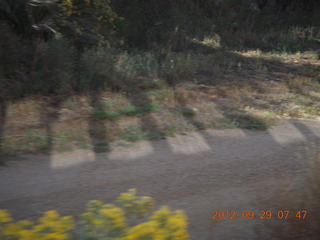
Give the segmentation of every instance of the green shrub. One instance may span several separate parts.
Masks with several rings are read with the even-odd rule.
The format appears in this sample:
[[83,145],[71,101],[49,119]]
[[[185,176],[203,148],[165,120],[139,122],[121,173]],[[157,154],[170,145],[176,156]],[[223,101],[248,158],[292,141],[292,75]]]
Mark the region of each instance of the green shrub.
[[120,74],[123,74],[121,75],[128,79],[140,77],[152,78],[157,76],[158,66],[157,58],[156,57],[154,53],[150,52],[136,52],[130,53],[124,52],[118,55],[117,69]]
[[130,105],[126,106],[125,106],[119,109],[119,112],[124,115],[131,116],[135,116],[152,112],[156,112],[160,107],[158,104],[150,102],[146,103],[140,104],[137,106]]
[[[43,217],[35,223],[31,221],[25,220],[14,222],[9,213],[4,210],[0,210],[0,239],[5,240],[38,240],[42,239],[59,240],[75,240],[79,239],[94,240],[106,239],[115,240],[139,240],[143,239],[172,240],[188,240],[189,238],[187,231],[187,216],[181,211],[172,211],[165,206],[156,211],[150,216],[149,214],[154,204],[153,200],[149,197],[143,196],[136,196],[136,189],[131,189],[126,193],[122,193],[117,199],[115,204],[104,204],[99,201],[90,201],[87,205],[87,212],[80,215],[80,221],[77,225],[71,216],[66,216],[62,217],[54,210],[45,212]],[[137,219],[141,219],[138,224]]]
[[120,113],[124,115],[131,116],[135,116],[140,114],[140,110],[137,106],[129,105],[127,106],[125,106],[119,109]]
[[149,139],[146,133],[145,134],[141,128],[142,127],[140,127],[131,126],[126,129],[126,133],[121,134],[121,138],[124,140],[126,140],[132,142],[143,140]]
[[175,113],[180,114],[185,117],[192,117],[196,116],[197,113],[195,109],[191,108],[186,108],[188,107],[182,108],[184,107],[179,107],[175,109]]
[[173,79],[177,79],[181,78],[190,77],[194,74],[195,74],[198,69],[200,65],[200,62],[199,57],[193,54],[177,53],[172,53],[168,55],[167,55],[163,61],[162,60],[161,69],[161,75],[168,79],[168,80]]
[[[15,45],[20,52],[20,56],[11,56],[11,58],[16,57],[14,65],[20,73],[20,75],[8,73],[7,77],[11,78],[10,82],[15,83],[16,91],[20,92],[20,97],[31,94],[58,95],[65,95],[71,93],[74,83],[74,48],[67,40],[61,39],[54,39],[47,42],[32,43],[24,42]],[[25,50],[23,47],[19,48],[19,44],[26,45]],[[7,56],[6,62],[10,59]]]
[[78,75],[77,79],[77,86],[74,87],[79,91],[100,91],[108,87],[112,87],[117,85],[116,81],[118,78],[118,76],[114,66],[116,54],[114,50],[109,48],[104,48],[100,47],[102,48],[88,50],[84,51],[81,55],[80,61],[77,67],[78,67],[77,71]]
[[107,119],[112,121],[116,121],[120,119],[120,114],[116,112],[112,112],[101,110],[95,110],[92,114],[93,117],[99,120],[103,120]]
[[155,112],[159,110],[160,106],[158,104],[151,102],[147,103],[145,103],[140,105],[139,107],[139,111],[142,113],[146,113]]
[[271,117],[254,115],[252,114],[241,114],[237,116],[236,116],[233,121],[236,126],[240,128],[250,129],[255,130],[265,130],[274,125],[277,121],[275,118]]
[[51,149],[50,141],[50,137],[46,135],[47,134],[43,131],[39,130],[29,130],[23,135],[8,137],[4,138],[3,140],[3,144],[4,148],[12,149],[16,152],[21,152],[19,151],[26,152],[45,152]]

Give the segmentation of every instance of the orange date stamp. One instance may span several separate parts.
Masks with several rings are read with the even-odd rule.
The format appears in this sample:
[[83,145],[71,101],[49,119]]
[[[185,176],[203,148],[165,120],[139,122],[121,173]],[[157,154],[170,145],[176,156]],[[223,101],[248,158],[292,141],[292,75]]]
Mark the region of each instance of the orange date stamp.
[[272,219],[290,219],[292,218],[303,219],[307,218],[307,213],[309,212],[305,210],[293,211],[284,210],[272,211],[232,211],[234,210],[230,211],[215,210],[211,212],[213,213],[211,218],[215,220],[228,219],[267,219],[265,220]]

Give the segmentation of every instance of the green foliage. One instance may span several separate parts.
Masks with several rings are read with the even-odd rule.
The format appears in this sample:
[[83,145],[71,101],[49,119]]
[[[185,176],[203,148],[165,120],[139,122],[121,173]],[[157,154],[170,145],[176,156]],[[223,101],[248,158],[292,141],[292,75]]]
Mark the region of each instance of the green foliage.
[[74,81],[74,75],[75,53],[73,47],[66,40],[62,39],[52,39],[48,44],[44,45],[39,45],[38,48],[39,54],[34,57],[38,59],[36,68],[33,68],[33,78],[29,81],[33,81],[31,92],[40,92],[46,94],[64,95],[71,92],[75,84]]
[[103,90],[107,87],[111,87],[115,84],[114,81],[117,77],[114,67],[114,63],[115,59],[114,52],[110,48],[102,47],[95,50],[91,49],[92,50],[87,50],[82,53],[80,57],[80,62],[78,66],[78,80],[76,88],[79,92],[86,91],[94,91],[94,92]]
[[[240,50],[251,48],[272,51],[272,50],[293,52],[298,50],[311,48],[316,50],[317,46],[312,39],[319,39],[319,15],[320,9],[316,1],[277,1],[276,7],[268,7],[265,1],[258,1],[261,7],[260,11],[254,11],[249,7],[251,1],[226,0],[222,1],[204,1],[186,0],[182,4],[176,1],[139,1],[135,0],[128,2],[123,0],[113,1],[112,6],[118,14],[122,16],[125,20],[119,23],[119,30],[128,45],[134,47],[154,49],[164,49],[167,51],[184,51],[192,46],[197,45],[192,43],[194,39],[199,42],[203,42],[204,38],[215,39],[214,47],[218,46]],[[293,34],[292,29],[298,28],[300,32],[305,32],[305,36],[298,36]],[[293,13],[288,14],[289,9],[293,9]]]
[[275,118],[266,116],[261,116],[250,114],[241,114],[237,116],[233,119],[234,124],[238,127],[241,128],[256,130],[265,130],[274,125],[277,121]]
[[175,109],[175,113],[180,114],[185,117],[194,117],[197,113],[197,111],[196,110],[192,108],[183,107],[179,107]]
[[60,35],[72,41],[80,48],[91,46],[100,46],[108,44],[114,34],[115,25],[114,21],[119,19],[117,15],[110,7],[110,1],[106,0],[62,0],[52,1],[30,0],[4,0],[0,2],[0,20],[4,20],[14,29],[17,34],[27,38],[40,37],[47,39],[54,36],[57,37]]
[[[171,240],[188,240],[189,238],[187,231],[187,216],[181,211],[172,211],[166,206],[162,207],[146,219],[152,209],[153,201],[150,197],[140,196],[136,196],[136,190],[132,189],[125,193],[121,194],[116,201],[117,205],[113,204],[104,204],[99,201],[90,201],[87,205],[87,212],[80,215],[80,224],[77,225],[71,217],[67,216],[62,217],[55,210],[44,213],[44,217],[40,218],[36,223],[26,220],[19,221],[15,223],[8,212],[4,210],[0,210],[0,238],[3,240],[74,240],[78,239],[89,240],[98,240],[102,239],[119,240],[140,240],[144,239]],[[137,223],[133,221],[129,222],[129,218],[142,219],[145,221]]]
[[111,35],[113,34],[114,22],[118,17],[116,13],[111,9],[109,0],[58,0],[54,8],[53,18],[60,32],[69,39],[73,39],[79,47],[86,47],[92,45],[96,45],[100,46],[108,44],[111,39]]
[[49,143],[49,139],[43,131],[35,130],[29,130],[24,134],[26,135],[22,135],[11,137],[5,138],[3,142],[3,146],[7,146],[5,147],[9,148],[14,145],[14,150],[15,152],[19,151],[26,152],[39,152],[46,151],[50,148]]
[[166,56],[161,65],[161,75],[165,76],[170,82],[170,79],[176,79],[190,77],[194,74],[195,74],[198,69],[200,64],[199,59],[200,58],[195,55],[191,54],[179,53],[173,53]]
[[131,126],[127,128],[125,133],[121,134],[121,138],[124,140],[131,142],[134,142],[148,139],[148,135],[140,128],[142,127],[139,127]]
[[155,54],[151,52],[137,52],[139,53],[134,52],[132,53],[124,52],[119,55],[117,66],[118,71],[122,74],[123,77],[128,78],[135,78],[140,77],[151,78],[156,76],[157,74],[158,68],[158,64],[157,59]]
[[127,105],[129,106],[125,106],[119,109],[119,112],[124,115],[131,116],[135,116],[140,114],[141,113],[139,107],[131,105]]
[[202,24],[205,20],[205,14],[200,10],[198,2],[192,1],[185,1],[181,4],[175,1],[142,1],[144,2],[132,1],[128,2],[123,0],[113,1],[112,7],[117,13],[126,19],[119,24],[120,34],[125,38],[127,45],[141,48],[152,47],[163,47],[169,50],[181,50],[186,45],[186,41],[188,37],[192,39],[194,36],[202,34],[205,28],[211,28],[213,24]]
[[151,211],[154,204],[152,198],[144,196],[136,196],[136,189],[130,189],[127,193],[123,193],[117,198],[116,203],[122,208],[125,213],[126,217],[138,217],[140,218],[146,216],[146,214],[150,212]]
[[120,119],[120,114],[116,112],[112,112],[101,110],[95,110],[92,114],[93,117],[99,120],[103,120],[107,119],[112,121],[116,121]]
[[3,79],[0,82],[0,99],[3,95],[7,100],[12,99],[21,98],[27,95],[34,94],[45,94],[62,95],[69,94],[73,89],[75,84],[74,79],[74,64],[75,54],[74,49],[67,41],[62,39],[58,40],[54,39],[46,43],[42,42],[37,43],[27,40],[19,40],[18,36],[13,33],[8,26],[4,25],[8,31],[0,41],[0,46],[3,53],[0,56],[0,77]]
[[119,109],[119,112],[124,115],[131,116],[135,116],[152,112],[156,112],[161,107],[157,104],[152,102],[146,102],[148,103],[143,103],[137,106],[130,105],[126,106],[123,107]]
[[87,212],[81,215],[82,222],[84,233],[85,239],[102,239],[105,237],[112,238],[116,238],[124,235],[127,225],[125,221],[125,217],[124,213],[122,209],[112,204],[104,204],[99,201],[92,201],[87,204]]
[[146,102],[148,103],[144,103],[139,106],[139,109],[140,113],[146,113],[155,112],[159,110],[160,108],[161,107],[157,104],[152,102]]
[[320,76],[316,76],[311,80],[315,81],[315,82],[320,84]]
[[31,37],[32,31],[31,20],[28,15],[27,9],[29,2],[29,0],[1,0],[0,3],[0,21],[4,21],[5,22],[12,27],[17,35],[21,35],[27,37]]
[[31,222],[33,221],[23,220],[13,224],[12,219],[8,212],[4,210],[0,210],[0,238],[4,240],[27,240],[36,239],[65,240],[70,239],[71,234],[69,233],[74,227],[74,222],[72,218],[68,216],[62,217],[55,211],[49,211],[45,212],[43,217],[39,219],[37,223]]

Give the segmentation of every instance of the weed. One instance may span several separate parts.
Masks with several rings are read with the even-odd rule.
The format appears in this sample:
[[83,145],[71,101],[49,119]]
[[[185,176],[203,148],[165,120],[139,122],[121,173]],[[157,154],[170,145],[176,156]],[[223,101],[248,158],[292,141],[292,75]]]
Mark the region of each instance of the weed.
[[179,107],[175,109],[175,113],[178,114],[180,114],[185,117],[190,118],[196,116],[197,112],[194,108],[183,107]]
[[124,140],[131,142],[139,141],[142,140],[146,140],[147,138],[147,134],[142,131],[141,127],[131,126],[127,128],[126,129],[126,133],[121,134],[121,138]]
[[169,126],[166,130],[163,131],[163,135],[166,137],[172,137],[176,134],[173,133],[177,132],[178,128],[178,126],[174,125]]
[[140,114],[140,110],[137,106],[129,105],[127,106],[125,106],[119,109],[119,112],[124,115],[129,116],[136,116]]
[[107,119],[112,121],[116,121],[120,119],[120,114],[116,112],[112,112],[101,110],[95,110],[92,114],[93,117],[99,120],[103,120]]
[[90,145],[88,144],[81,144],[76,146],[80,149],[89,149],[90,147]]
[[152,99],[156,101],[162,101],[160,102],[166,101],[166,102],[171,99],[173,99],[175,94],[173,90],[171,88],[165,87],[163,88],[151,91],[147,93],[148,97],[150,97],[150,99]]
[[194,123],[194,126],[199,130],[206,130],[204,129],[208,128],[207,124],[202,122],[198,122],[198,121]]
[[169,81],[171,80],[175,80],[181,78],[189,77],[195,74],[197,71],[199,67],[200,63],[200,58],[194,55],[187,54],[171,54],[166,57],[163,62],[161,66],[161,73],[169,82],[169,84],[173,84]]
[[197,129],[197,127],[196,126],[192,124],[188,124],[185,129],[187,131],[196,131]]
[[145,103],[139,106],[139,111],[142,113],[156,112],[157,111],[161,108],[160,107],[158,104],[151,102],[147,103]]
[[276,116],[276,114],[272,112],[268,111],[266,111],[262,113],[263,116],[269,118],[275,118]]
[[116,68],[118,71],[124,78],[129,79],[133,79],[138,77],[155,78],[157,75],[158,63],[154,54],[150,52],[144,53],[143,52],[139,53],[130,53],[124,52],[118,56],[118,60],[116,64]]
[[242,128],[256,130],[265,130],[272,126],[277,122],[275,118],[266,117],[250,114],[240,114],[233,119],[234,123],[237,127]]
[[17,150],[22,151],[32,152],[35,151],[39,151],[41,152],[49,150],[50,145],[49,142],[49,138],[50,136],[43,135],[43,133],[39,131],[35,130],[30,130],[23,136],[21,136],[16,139],[12,139],[10,140],[14,140],[17,145]]
[[77,103],[74,98],[71,98],[67,99],[64,103],[64,107],[70,110],[75,110],[77,107]]
[[317,83],[320,84],[320,76],[317,76],[312,79],[312,80]]
[[295,97],[292,104],[286,104],[286,103],[281,105],[278,111],[281,115],[286,116],[298,118],[300,117],[307,118],[311,118],[315,116],[319,116],[320,114],[320,103],[316,101],[312,98],[307,96],[300,95]]
[[64,152],[72,150],[74,146],[73,145],[73,140],[75,136],[76,133],[71,131],[63,131],[59,132],[56,132],[52,137],[53,139],[54,149],[60,152]]
[[120,108],[119,112],[124,115],[131,116],[135,116],[144,114],[152,112],[156,112],[160,107],[158,104],[151,102],[147,103],[144,103],[137,106],[130,105]]
[[228,128],[232,129],[237,127],[234,122],[233,119],[227,118],[220,118],[215,120],[211,123],[212,127],[219,129],[222,128]]

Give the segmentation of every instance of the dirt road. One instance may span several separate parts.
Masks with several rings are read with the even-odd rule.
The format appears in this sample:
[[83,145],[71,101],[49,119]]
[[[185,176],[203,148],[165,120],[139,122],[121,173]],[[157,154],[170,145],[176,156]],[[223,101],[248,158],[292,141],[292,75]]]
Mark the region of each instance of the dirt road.
[[[97,153],[87,150],[78,150],[71,153],[53,154],[46,156],[26,156],[10,161],[7,166],[0,168],[0,209],[8,209],[16,219],[39,217],[44,210],[56,209],[64,215],[76,215],[83,212],[86,203],[90,200],[97,199],[107,203],[112,201],[121,193],[136,187],[139,195],[146,195],[154,198],[158,206],[168,205],[173,209],[184,209],[189,218],[189,232],[193,240],[207,240],[278,239],[283,234],[287,234],[285,239],[316,239],[316,227],[314,222],[309,220],[319,213],[315,211],[313,195],[306,188],[311,185],[309,175],[310,166],[311,150],[318,151],[316,145],[310,143],[320,141],[320,121],[285,121],[267,131],[253,131],[237,129],[221,130],[207,130],[181,135],[164,140],[138,143],[133,146],[114,146],[110,153]],[[270,219],[242,219],[241,214],[245,211],[253,211],[259,218],[268,209],[275,215]],[[211,219],[215,211],[235,211],[237,219]],[[277,212],[290,209],[290,219],[277,220]],[[308,219],[295,219],[295,214],[300,210],[308,210]],[[289,230],[293,227],[294,231]]]

